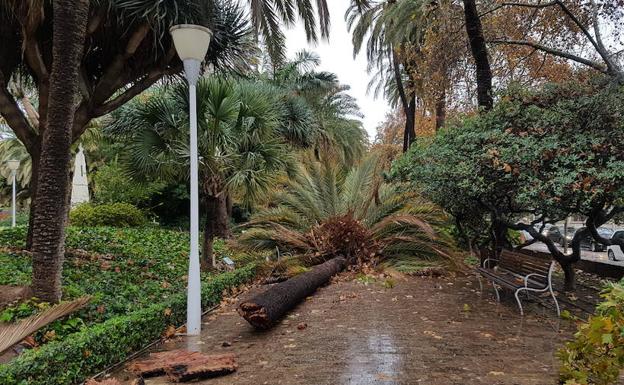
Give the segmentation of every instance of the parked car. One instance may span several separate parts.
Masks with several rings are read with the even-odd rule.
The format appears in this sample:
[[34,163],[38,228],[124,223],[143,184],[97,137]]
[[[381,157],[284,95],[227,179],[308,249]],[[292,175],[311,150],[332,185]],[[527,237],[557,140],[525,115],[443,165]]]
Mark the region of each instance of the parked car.
[[562,243],[563,237],[562,232],[558,226],[552,226],[549,227],[546,231],[546,237],[556,243]]
[[564,236],[562,227],[552,225],[554,226],[549,227],[545,235],[554,242],[562,246],[564,245],[564,239],[568,239],[567,240],[568,245],[570,245],[575,234],[579,230],[575,227],[568,227]]
[[[598,242],[590,235],[589,235],[581,240],[581,248],[587,250],[598,252],[606,251],[607,247],[604,245]],[[613,236],[614,232],[613,230],[608,228],[601,227],[596,230],[600,236],[604,238],[609,239]],[[586,227],[581,227],[578,231],[584,230]]]
[[[617,245],[612,245],[607,247],[607,251],[608,259],[612,261],[624,261],[624,251],[621,246]],[[614,232],[614,233],[611,239],[615,239],[624,240],[624,230],[618,230]]]

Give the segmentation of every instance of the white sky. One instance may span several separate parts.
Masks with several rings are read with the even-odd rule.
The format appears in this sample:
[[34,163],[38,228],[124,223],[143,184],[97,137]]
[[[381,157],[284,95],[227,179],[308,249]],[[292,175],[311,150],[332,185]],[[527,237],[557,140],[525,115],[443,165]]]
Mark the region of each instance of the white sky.
[[288,56],[293,57],[296,52],[305,49],[315,52],[320,56],[321,60],[320,70],[333,72],[337,75],[341,83],[351,86],[350,94],[356,98],[364,115],[363,124],[372,140],[375,135],[377,126],[384,118],[386,112],[391,109],[383,98],[374,99],[372,93],[368,95],[366,91],[370,77],[366,70],[367,63],[365,54],[361,53],[354,59],[350,33],[348,31],[344,16],[350,0],[329,0],[328,4],[331,17],[331,29],[329,41],[320,41],[317,45],[307,43],[304,30],[300,23],[286,32]]

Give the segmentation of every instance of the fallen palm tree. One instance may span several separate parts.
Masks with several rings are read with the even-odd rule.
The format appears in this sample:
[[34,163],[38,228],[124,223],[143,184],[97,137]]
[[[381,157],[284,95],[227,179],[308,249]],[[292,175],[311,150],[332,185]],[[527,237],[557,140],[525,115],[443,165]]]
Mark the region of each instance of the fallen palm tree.
[[346,259],[342,257],[336,257],[316,266],[311,270],[296,276],[288,280],[274,285],[267,290],[251,299],[241,303],[238,310],[239,314],[247,320],[250,324],[259,329],[268,329],[284,316],[287,312],[307,297],[311,295],[319,287],[329,282],[332,276],[343,270],[347,263]]
[[45,326],[77,310],[82,308],[90,301],[91,297],[85,296],[69,302],[65,302],[45,310],[33,316],[5,326],[0,326],[0,353],[1,353],[40,329]]
[[437,207],[414,192],[407,191],[399,185],[385,182],[381,177],[380,160],[373,154],[345,175],[339,167],[329,161],[319,162],[311,160],[301,167],[298,176],[290,180],[283,191],[278,191],[272,200],[280,204],[257,213],[245,227],[245,231],[239,238],[239,244],[253,250],[278,250],[296,257],[277,261],[277,266],[295,262],[308,266],[319,265],[310,272],[299,275],[275,286],[251,300],[240,305],[239,313],[256,328],[264,329],[269,327],[288,311],[345,266],[383,265],[405,273],[421,268],[424,263],[437,262],[446,265],[456,265],[457,258],[453,250],[452,238],[442,229],[448,224],[446,215]]

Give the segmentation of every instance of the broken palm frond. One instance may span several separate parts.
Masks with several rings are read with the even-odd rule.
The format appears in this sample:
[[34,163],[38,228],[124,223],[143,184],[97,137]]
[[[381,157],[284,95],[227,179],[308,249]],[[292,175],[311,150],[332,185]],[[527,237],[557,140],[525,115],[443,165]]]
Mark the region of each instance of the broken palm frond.
[[91,297],[85,296],[69,302],[62,303],[45,310],[38,314],[11,324],[0,326],[0,353],[1,353],[43,327],[58,319],[63,317],[85,306],[90,301]]

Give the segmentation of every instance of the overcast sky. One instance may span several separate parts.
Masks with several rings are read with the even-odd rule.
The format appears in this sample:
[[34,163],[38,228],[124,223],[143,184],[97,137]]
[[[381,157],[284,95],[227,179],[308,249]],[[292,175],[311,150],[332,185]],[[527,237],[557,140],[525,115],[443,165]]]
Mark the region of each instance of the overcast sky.
[[305,49],[315,52],[321,57],[321,64],[319,69],[336,73],[341,83],[351,86],[350,94],[357,98],[359,106],[365,115],[364,126],[372,140],[375,135],[377,126],[383,119],[386,112],[390,110],[386,101],[381,98],[375,100],[372,95],[367,95],[366,90],[370,78],[366,70],[367,63],[364,53],[354,59],[351,38],[344,20],[344,16],[350,0],[332,0],[328,2],[331,18],[331,29],[329,41],[322,41],[315,45],[307,44],[303,27],[298,25],[287,31],[287,45],[289,57],[293,57],[296,52]]

